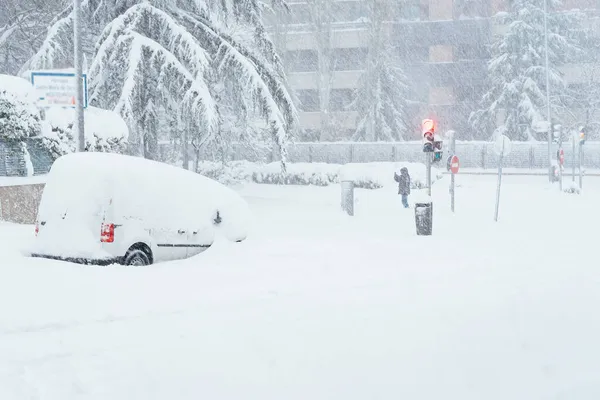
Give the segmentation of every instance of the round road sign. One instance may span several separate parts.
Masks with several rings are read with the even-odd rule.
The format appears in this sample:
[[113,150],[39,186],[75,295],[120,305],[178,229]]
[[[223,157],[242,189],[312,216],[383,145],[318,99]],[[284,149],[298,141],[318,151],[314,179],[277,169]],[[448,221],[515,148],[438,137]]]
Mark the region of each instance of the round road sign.
[[457,174],[459,170],[459,158],[455,155],[451,157],[450,164],[450,170],[452,173],[453,174]]
[[494,150],[498,155],[502,154],[503,156],[507,156],[511,151],[511,142],[509,138],[508,137],[504,135],[499,135],[494,144]]

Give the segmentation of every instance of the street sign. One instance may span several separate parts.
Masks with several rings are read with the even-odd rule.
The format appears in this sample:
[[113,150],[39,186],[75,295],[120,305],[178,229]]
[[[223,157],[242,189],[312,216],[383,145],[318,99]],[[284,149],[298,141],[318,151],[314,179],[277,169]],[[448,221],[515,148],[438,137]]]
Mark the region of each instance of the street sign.
[[550,130],[551,124],[550,122],[546,121],[537,121],[532,124],[532,129],[538,133],[542,133],[546,132],[546,133]]
[[[74,73],[45,71],[41,72],[31,72],[31,82],[38,96],[38,105],[41,107],[57,107],[76,108],[77,91]],[[88,108],[88,98],[87,75],[83,74],[84,105],[83,108]]]
[[511,143],[510,139],[506,136],[504,135],[500,135],[497,139],[494,144],[494,149],[495,153],[499,155],[501,154],[504,156],[508,155],[511,151]]
[[457,174],[459,170],[459,158],[455,155],[451,157],[450,164],[450,170],[452,173],[453,174]]

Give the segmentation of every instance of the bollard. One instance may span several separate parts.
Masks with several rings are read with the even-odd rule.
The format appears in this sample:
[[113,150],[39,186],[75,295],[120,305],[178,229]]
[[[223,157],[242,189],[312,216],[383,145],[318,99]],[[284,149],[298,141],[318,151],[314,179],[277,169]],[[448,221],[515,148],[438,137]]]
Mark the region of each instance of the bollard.
[[354,214],[354,181],[341,181],[341,207],[348,215],[353,216]]

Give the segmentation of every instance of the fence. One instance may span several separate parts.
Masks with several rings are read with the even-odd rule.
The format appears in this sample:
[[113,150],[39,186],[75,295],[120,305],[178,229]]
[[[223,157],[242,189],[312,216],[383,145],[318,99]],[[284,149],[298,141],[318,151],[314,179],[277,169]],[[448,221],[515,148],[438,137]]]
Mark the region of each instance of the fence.
[[[375,162],[423,162],[422,144],[418,142],[384,143],[337,142],[327,143],[320,143],[298,143],[288,146],[288,161],[293,163],[302,162],[314,163],[318,162],[339,164]],[[539,142],[512,142],[512,152],[504,158],[504,166],[511,168],[534,169],[542,169],[547,168],[548,149],[547,143]],[[493,149],[493,144],[489,142],[466,142],[456,141],[456,153],[460,158],[462,168],[492,168],[496,167],[497,156]],[[270,162],[279,160],[275,153],[269,150],[258,151],[239,145],[234,145],[227,160],[246,160],[256,162]],[[587,142],[584,146],[584,155],[582,164],[587,168],[600,168],[600,142]],[[571,142],[563,145],[565,156],[565,168],[571,168],[573,161],[577,162],[577,154],[573,155]],[[557,144],[552,145],[552,158],[556,159]],[[162,143],[161,150],[165,153],[170,149],[170,145]],[[200,159],[205,160],[213,160],[210,156],[201,154]],[[448,148],[443,150],[447,154]]]

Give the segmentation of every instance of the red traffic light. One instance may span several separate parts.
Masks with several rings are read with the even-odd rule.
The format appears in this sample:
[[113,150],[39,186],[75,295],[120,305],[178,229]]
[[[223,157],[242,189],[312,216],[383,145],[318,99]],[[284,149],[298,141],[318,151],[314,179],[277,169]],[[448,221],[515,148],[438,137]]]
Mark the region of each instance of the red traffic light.
[[423,138],[427,141],[434,142],[435,122],[431,119],[424,119],[422,122],[422,132]]

